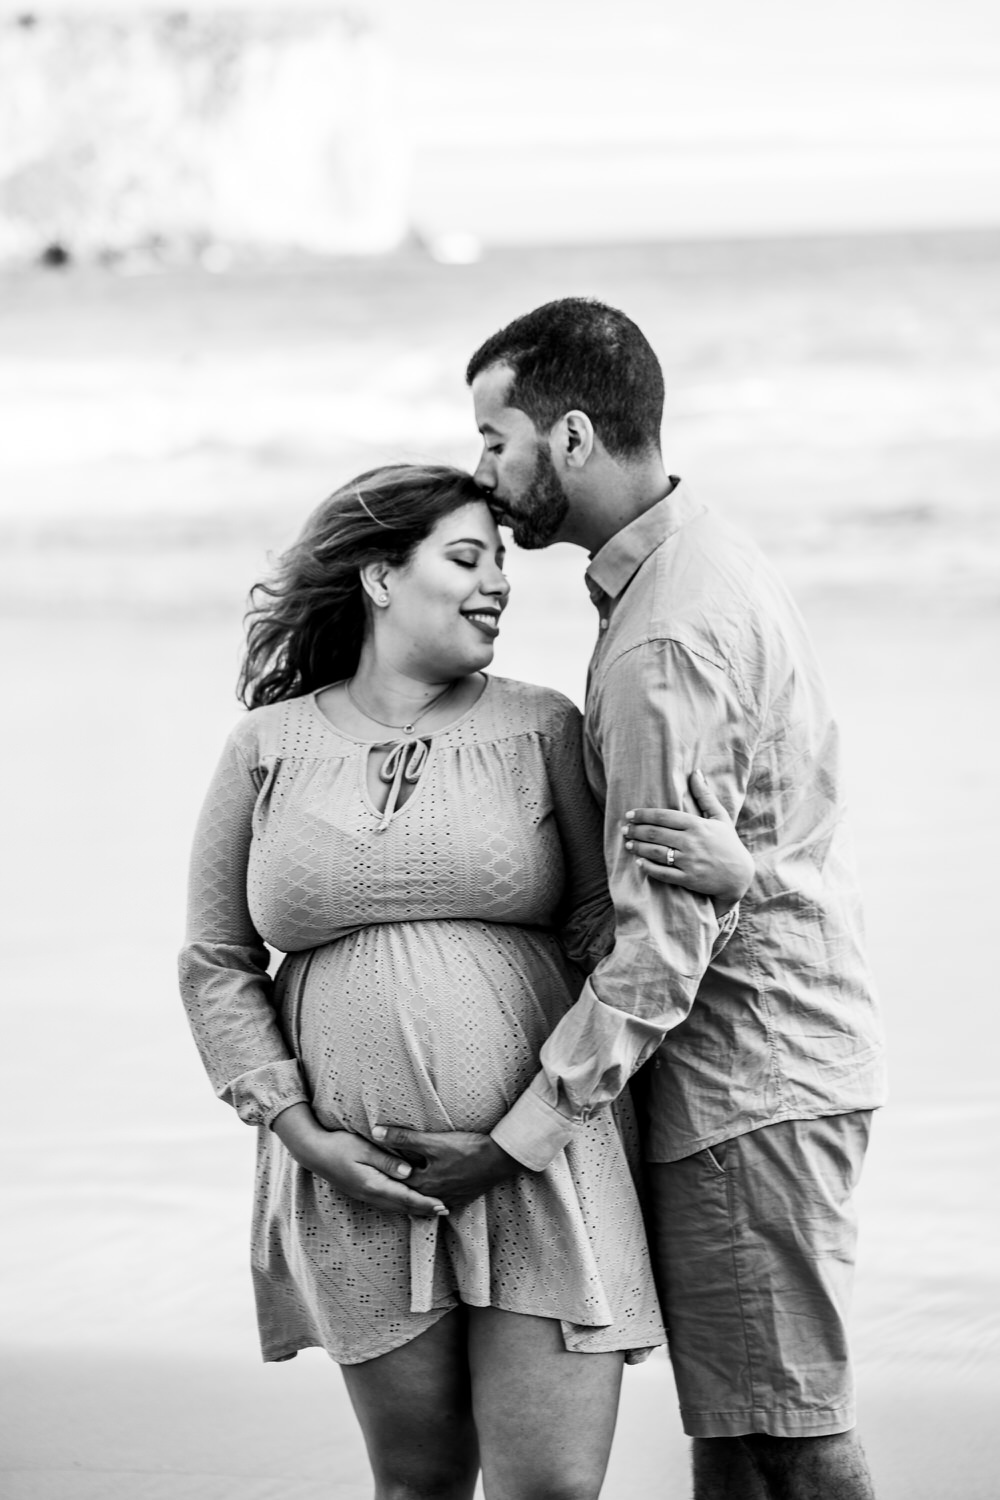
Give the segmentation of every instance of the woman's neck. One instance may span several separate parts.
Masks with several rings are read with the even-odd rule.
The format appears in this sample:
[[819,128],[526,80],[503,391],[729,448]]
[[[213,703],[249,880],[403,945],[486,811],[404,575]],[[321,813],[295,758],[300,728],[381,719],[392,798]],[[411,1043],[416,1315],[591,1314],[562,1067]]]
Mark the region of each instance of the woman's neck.
[[456,690],[463,679],[424,677],[399,669],[375,656],[374,650],[363,651],[351,684],[352,696],[356,705],[389,723],[403,723],[411,721],[436,699],[443,697],[450,688]]

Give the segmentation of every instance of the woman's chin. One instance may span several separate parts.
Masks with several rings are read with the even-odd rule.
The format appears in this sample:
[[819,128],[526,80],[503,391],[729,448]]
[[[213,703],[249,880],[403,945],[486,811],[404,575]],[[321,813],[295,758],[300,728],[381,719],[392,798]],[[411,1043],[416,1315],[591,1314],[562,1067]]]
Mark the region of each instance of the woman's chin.
[[485,640],[481,646],[467,654],[461,663],[454,662],[451,669],[456,678],[469,676],[490,666],[494,656],[494,642]]

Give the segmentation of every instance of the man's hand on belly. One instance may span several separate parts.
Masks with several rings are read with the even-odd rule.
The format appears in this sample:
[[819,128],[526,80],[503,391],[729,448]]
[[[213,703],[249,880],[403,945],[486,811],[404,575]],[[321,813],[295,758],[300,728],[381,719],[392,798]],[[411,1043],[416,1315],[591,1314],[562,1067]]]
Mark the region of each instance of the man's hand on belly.
[[450,1206],[458,1206],[480,1196],[493,1186],[525,1169],[488,1135],[470,1132],[427,1132],[377,1124],[371,1131],[375,1139],[412,1163],[414,1170],[408,1181],[419,1192],[441,1199]]

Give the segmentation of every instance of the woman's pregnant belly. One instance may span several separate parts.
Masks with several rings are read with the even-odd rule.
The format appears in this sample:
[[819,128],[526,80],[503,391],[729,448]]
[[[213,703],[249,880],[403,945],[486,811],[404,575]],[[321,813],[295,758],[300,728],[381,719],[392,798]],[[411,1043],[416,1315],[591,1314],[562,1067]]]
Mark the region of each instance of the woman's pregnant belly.
[[424,921],[370,926],[337,942],[287,959],[279,975],[278,992],[286,1029],[302,1063],[318,1118],[329,1128],[342,1127],[366,1134],[378,1121],[424,1129],[485,1131],[493,1127],[534,1076],[542,1043],[577,995],[580,981],[551,932],[471,921]]

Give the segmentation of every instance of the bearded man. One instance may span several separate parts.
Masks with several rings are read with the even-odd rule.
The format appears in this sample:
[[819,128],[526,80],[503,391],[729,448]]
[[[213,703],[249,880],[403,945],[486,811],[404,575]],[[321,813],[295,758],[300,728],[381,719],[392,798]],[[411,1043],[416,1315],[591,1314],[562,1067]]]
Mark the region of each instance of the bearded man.
[[[663,463],[660,441],[664,388],[659,361],[638,327],[622,313],[593,300],[564,299],[536,309],[491,336],[472,357],[467,372],[483,447],[475,477],[521,547],[576,544],[591,556],[586,579],[600,621],[585,701],[587,779],[605,810],[605,853],[616,918],[615,943],[542,1049],[540,1073],[488,1137],[388,1130],[387,1143],[420,1161],[411,1186],[458,1203],[514,1171],[543,1169],[594,1110],[608,1106],[645,1062],[644,1134],[652,1245],[685,1431],[694,1439],[695,1500],[873,1500],[871,1482],[856,1428],[846,1324],[857,1236],[852,1202],[875,1108],[885,1099],[882,1043],[845,828],[836,730],[807,629],[782,583],[749,538],[717,519]],[[690,775],[700,769],[718,794],[755,860],[756,874],[728,943],[716,946],[720,925],[712,900],[683,888],[683,836],[664,853],[643,838],[654,808],[685,809]]]

